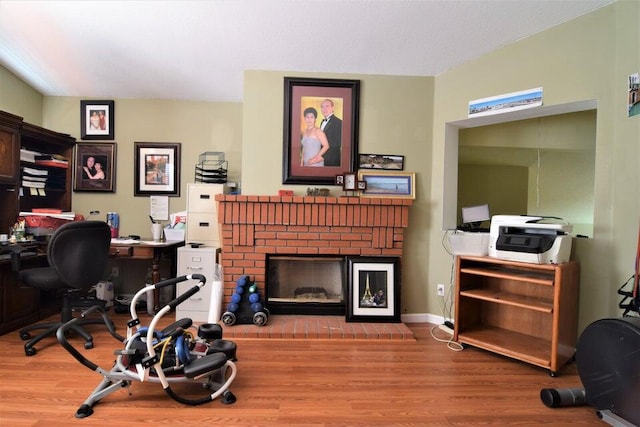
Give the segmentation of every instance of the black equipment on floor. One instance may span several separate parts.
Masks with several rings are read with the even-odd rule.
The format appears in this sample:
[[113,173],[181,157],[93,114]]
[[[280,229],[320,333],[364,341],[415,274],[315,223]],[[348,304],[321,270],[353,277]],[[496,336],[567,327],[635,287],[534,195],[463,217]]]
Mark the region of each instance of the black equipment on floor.
[[544,404],[550,407],[566,406],[587,404],[595,408],[599,417],[611,425],[624,426],[640,426],[640,318],[636,317],[602,319],[594,322],[587,327],[579,337],[576,349],[576,362],[579,375],[584,387],[582,393],[580,388],[566,389],[542,389],[540,395]]
[[[32,268],[19,271],[19,279],[22,285],[45,291],[55,291],[59,290],[63,291],[61,318],[59,322],[42,323],[28,326],[19,331],[21,339],[29,341],[24,346],[26,356],[36,355],[35,344],[49,336],[54,336],[60,326],[72,319],[72,309],[80,306],[85,308],[99,302],[94,300],[90,305],[83,297],[91,288],[103,278],[108,259],[111,239],[110,227],[104,221],[71,221],[59,227],[52,236],[47,247],[48,267]],[[85,341],[85,348],[89,349],[93,347],[93,338],[82,326],[89,324],[102,324],[102,319],[83,319],[72,326],[71,330],[83,337]],[[30,332],[41,329],[45,329],[32,339]]]

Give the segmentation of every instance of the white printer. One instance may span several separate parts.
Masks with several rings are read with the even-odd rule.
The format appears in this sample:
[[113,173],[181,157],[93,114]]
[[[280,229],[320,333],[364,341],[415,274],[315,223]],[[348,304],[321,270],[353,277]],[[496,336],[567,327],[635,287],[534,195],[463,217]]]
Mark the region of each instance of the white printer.
[[572,225],[558,218],[538,216],[512,215],[494,215],[491,220],[489,243],[489,256],[508,260],[541,264],[559,264],[569,261],[571,252],[572,238],[570,234],[573,229]]

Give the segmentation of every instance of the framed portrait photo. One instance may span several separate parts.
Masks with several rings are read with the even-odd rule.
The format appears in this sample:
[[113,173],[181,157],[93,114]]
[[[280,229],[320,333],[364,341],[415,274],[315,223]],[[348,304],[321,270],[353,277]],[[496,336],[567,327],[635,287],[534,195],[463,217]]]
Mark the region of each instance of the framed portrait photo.
[[114,192],[116,179],[116,143],[86,143],[80,142],[75,145],[74,174],[74,191],[97,192]]
[[328,185],[333,184],[336,175],[344,171],[352,172],[356,170],[357,162],[359,100],[360,80],[321,79],[284,77],[283,162],[283,184]]
[[114,140],[114,100],[80,100],[81,120],[81,139],[86,140]]
[[180,159],[181,143],[168,143],[134,142],[134,175],[135,179],[134,192],[134,196],[164,195],[169,196],[180,196]]
[[365,189],[359,193],[361,197],[395,198],[400,199],[415,199],[415,173],[411,172],[410,173],[381,171],[360,170],[358,174],[359,181],[366,181]]
[[346,322],[389,322],[396,323],[400,322],[400,294],[399,257],[348,257],[348,289],[346,315]]

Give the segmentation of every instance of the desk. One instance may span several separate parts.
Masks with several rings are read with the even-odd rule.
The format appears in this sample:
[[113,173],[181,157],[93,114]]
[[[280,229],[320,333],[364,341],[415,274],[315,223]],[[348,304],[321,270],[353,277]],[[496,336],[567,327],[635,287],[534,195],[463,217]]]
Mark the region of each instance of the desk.
[[[110,256],[115,258],[145,260],[151,260],[152,274],[153,283],[160,282],[160,275],[159,270],[162,257],[168,255],[171,263],[171,273],[174,278],[176,276],[177,268],[176,256],[177,248],[184,245],[184,240],[176,241],[155,242],[151,240],[143,240],[111,239]],[[159,311],[159,294],[157,290],[154,290],[154,312]]]

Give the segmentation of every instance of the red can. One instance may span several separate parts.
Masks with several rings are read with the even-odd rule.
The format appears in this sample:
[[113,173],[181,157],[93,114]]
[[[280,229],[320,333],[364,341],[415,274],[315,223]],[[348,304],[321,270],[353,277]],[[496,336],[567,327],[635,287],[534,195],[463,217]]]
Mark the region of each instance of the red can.
[[119,214],[115,212],[108,212],[107,215],[107,223],[110,227],[111,231],[111,238],[115,238],[119,237]]

